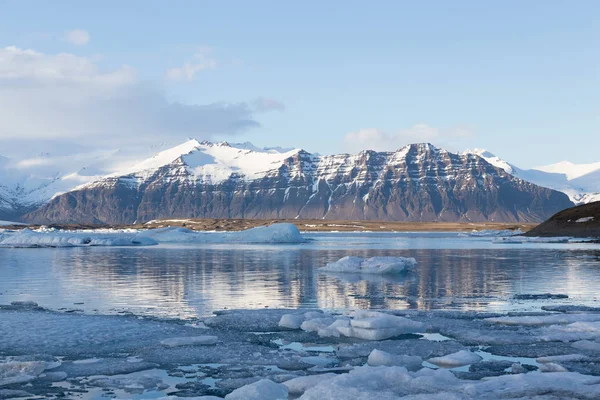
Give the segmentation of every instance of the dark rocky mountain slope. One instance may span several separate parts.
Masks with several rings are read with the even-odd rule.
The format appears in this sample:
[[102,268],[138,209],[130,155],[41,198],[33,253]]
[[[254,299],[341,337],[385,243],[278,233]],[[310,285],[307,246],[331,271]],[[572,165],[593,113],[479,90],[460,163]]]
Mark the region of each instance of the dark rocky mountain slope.
[[565,194],[521,180],[492,165],[479,156],[471,154],[458,155],[427,144],[413,144],[393,152],[364,151],[356,155],[317,156],[300,149],[285,152],[252,150],[233,147],[224,142],[216,144],[192,140],[172,149],[166,150],[122,173],[112,175],[82,186],[52,199],[46,205],[24,216],[25,221],[41,223],[98,223],[123,224],[165,218],[260,218],[416,221],[454,221],[539,222],[573,204]]
[[582,205],[564,210],[553,216],[527,233],[527,236],[562,236],[585,237],[600,237],[600,201]]

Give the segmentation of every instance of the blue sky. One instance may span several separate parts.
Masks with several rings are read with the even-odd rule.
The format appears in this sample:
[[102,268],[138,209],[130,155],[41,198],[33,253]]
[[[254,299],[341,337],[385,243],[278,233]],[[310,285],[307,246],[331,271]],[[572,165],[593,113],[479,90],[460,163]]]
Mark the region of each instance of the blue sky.
[[128,145],[136,140],[178,141],[189,136],[217,140],[250,141],[263,146],[281,145],[325,153],[357,150],[361,148],[393,149],[410,142],[429,141],[454,151],[481,146],[524,168],[568,159],[575,162],[599,162],[600,132],[600,3],[593,1],[476,1],[282,2],[270,1],[174,2],[170,4],[156,1],[46,2],[20,0],[0,2],[2,18],[0,33],[0,110],[5,126],[0,128],[0,141],[5,144],[50,141],[96,146],[105,143]]

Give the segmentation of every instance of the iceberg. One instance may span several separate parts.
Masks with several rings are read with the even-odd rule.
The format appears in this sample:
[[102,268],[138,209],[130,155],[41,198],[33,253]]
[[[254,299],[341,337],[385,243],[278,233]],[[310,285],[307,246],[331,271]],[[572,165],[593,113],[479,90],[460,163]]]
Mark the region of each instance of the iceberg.
[[295,225],[290,223],[277,223],[269,226],[261,226],[241,231],[221,232],[215,232],[195,231],[185,228],[173,228],[175,227],[153,229],[144,231],[140,234],[146,237],[150,238],[160,243],[178,243],[201,244],[240,243],[252,244],[267,243],[293,244],[306,242]]
[[111,230],[79,230],[75,231],[51,229],[45,229],[33,230],[26,228],[18,231],[0,233],[0,247],[73,247],[96,246],[142,246],[157,245],[156,241],[149,237],[145,237],[137,232],[131,232]]
[[325,267],[320,268],[319,271],[323,272],[340,273],[353,273],[376,274],[399,274],[407,272],[409,269],[414,267],[417,263],[414,258],[396,257],[374,257],[366,259],[350,256],[346,256],[335,262],[328,263]]
[[267,226],[257,227],[242,231],[228,232],[203,232],[182,228],[165,228],[141,230],[131,229],[118,230],[114,229],[66,230],[62,230],[51,228],[42,228],[34,230],[26,228],[16,231],[5,231],[0,234],[0,247],[36,248],[41,247],[78,247],[101,246],[150,246],[162,243],[207,244],[243,243],[252,244],[290,244],[301,243],[305,241],[295,225],[288,223],[280,223]]

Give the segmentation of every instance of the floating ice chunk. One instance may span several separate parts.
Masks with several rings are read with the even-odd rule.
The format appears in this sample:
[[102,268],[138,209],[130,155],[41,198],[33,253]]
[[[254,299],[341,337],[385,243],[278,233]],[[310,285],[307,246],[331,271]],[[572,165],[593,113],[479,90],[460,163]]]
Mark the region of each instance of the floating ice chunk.
[[436,365],[440,367],[445,367],[450,368],[463,366],[473,364],[478,362],[482,360],[482,357],[476,354],[466,350],[460,350],[460,351],[445,356],[432,358],[426,361],[432,364]]
[[162,340],[161,344],[167,347],[192,346],[197,345],[212,345],[217,343],[219,337],[213,336],[204,335],[202,336],[182,337],[170,338]]
[[487,322],[505,325],[537,326],[567,324],[583,321],[600,321],[600,314],[547,314],[549,315],[533,316],[516,316],[512,317],[508,316],[489,318],[485,319]]
[[559,362],[583,361],[589,360],[589,357],[579,354],[567,354],[569,355],[550,356],[542,357],[538,357],[535,361],[541,364]]
[[340,332],[338,328],[346,328],[350,327],[350,319],[342,317],[337,319],[330,325],[324,328],[320,328],[317,332],[320,337],[340,337]]
[[478,399],[515,399],[519,398],[534,399],[597,399],[600,395],[600,378],[568,372],[558,372],[550,374],[528,374],[504,375],[468,385],[464,389],[464,397]]
[[317,332],[321,329],[325,329],[335,322],[335,318],[331,316],[326,316],[328,317],[323,317],[310,319],[305,321],[301,324],[301,329],[307,332]]
[[152,238],[146,237],[136,233],[127,233],[120,231],[100,231],[98,230],[82,231],[51,230],[35,231],[25,228],[25,229],[0,236],[0,247],[71,247],[94,246],[146,246],[158,244]]
[[286,314],[281,317],[281,318],[279,322],[279,327],[291,329],[300,329],[301,326],[305,319],[304,315],[300,314]]
[[185,228],[162,228],[142,231],[141,235],[151,238],[160,243],[185,243],[208,244],[231,243],[302,243],[305,241],[295,225],[288,223],[277,223],[269,226],[256,227],[242,231],[228,232],[209,232],[195,231]]
[[579,350],[583,350],[595,352],[600,352],[600,342],[587,340],[581,340],[575,342],[571,344],[572,347]]
[[375,349],[369,354],[367,362],[369,366],[403,366],[410,370],[417,370],[422,367],[423,359],[417,356],[395,355],[382,351]]
[[325,382],[337,376],[335,373],[324,373],[326,374],[304,376],[295,378],[284,382],[283,383],[288,389],[290,395],[297,396],[301,395],[307,390],[312,387],[323,382]]
[[576,322],[566,325],[555,325],[542,328],[540,336],[544,341],[560,341],[567,342],[600,338],[600,321],[589,322],[585,321]]
[[0,362],[0,386],[3,386],[11,384],[28,382],[37,378],[47,367],[47,363],[42,361],[9,361],[5,362]]
[[119,389],[131,394],[141,394],[149,390],[154,390],[154,391],[167,389],[170,385],[165,384],[162,379],[156,376],[146,375],[136,377],[100,377],[91,379],[87,382],[89,385],[109,389]]
[[421,332],[425,329],[423,324],[406,318],[378,312],[358,310],[354,315],[354,319],[350,320],[350,325],[338,326],[337,330],[344,336],[357,338],[365,340],[382,340],[401,335]]
[[551,362],[543,364],[539,367],[539,368],[541,372],[568,372],[568,370],[559,364]]
[[347,256],[335,262],[329,263],[324,267],[320,268],[319,271],[337,273],[354,273],[377,274],[397,274],[404,273],[409,269],[418,264],[414,258],[396,257],[376,257],[365,259],[358,257]]
[[[407,396],[421,394],[423,399],[434,399],[433,395],[441,391],[446,392],[461,384],[460,380],[453,375],[450,371],[425,369],[413,373],[402,367],[373,367],[365,366],[354,369],[349,374],[343,374],[320,383],[306,391],[299,399],[304,400],[345,399],[367,400],[371,399],[386,400],[395,400]],[[449,393],[445,393],[443,399],[458,399],[458,396],[454,397]]]
[[515,230],[511,230],[507,229],[508,230],[474,230],[468,235],[474,237],[509,237],[518,235],[522,235],[524,232],[519,229]]
[[288,389],[285,385],[276,383],[267,379],[263,379],[254,383],[247,385],[235,390],[224,398],[227,400],[288,400]]

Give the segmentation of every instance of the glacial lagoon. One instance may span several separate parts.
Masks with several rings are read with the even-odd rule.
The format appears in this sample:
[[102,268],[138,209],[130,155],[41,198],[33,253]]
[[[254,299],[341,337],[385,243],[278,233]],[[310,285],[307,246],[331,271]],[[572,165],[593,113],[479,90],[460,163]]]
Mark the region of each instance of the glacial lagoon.
[[[132,247],[0,248],[0,398],[36,396],[91,399],[114,398],[148,398],[206,396],[245,398],[243,392],[235,392],[266,378],[277,387],[263,387],[264,393],[276,393],[288,381],[289,398],[322,398],[353,386],[352,381],[381,380],[377,365],[397,364],[388,373],[411,382],[430,380],[438,385],[407,386],[405,393],[380,381],[381,390],[392,398],[420,394],[474,398],[495,393],[499,386],[511,388],[514,398],[538,394],[551,383],[564,393],[589,398],[600,392],[600,368],[594,366],[600,354],[599,304],[600,270],[600,245],[591,243],[502,242],[492,236],[473,236],[456,233],[304,233],[305,244],[205,244],[173,243]],[[283,328],[278,324],[284,315],[300,316],[300,320],[360,319],[354,310],[379,310],[423,325],[422,332],[411,332],[379,341],[365,341],[352,337],[319,335],[317,330]],[[414,257],[418,264],[407,273],[392,276],[326,273],[318,269],[347,255],[367,258],[379,256]],[[208,345],[185,345],[184,338],[217,337]],[[446,357],[459,360],[458,365],[437,366],[429,362]],[[554,298],[537,298],[542,293],[560,294]],[[527,380],[530,392],[518,391]],[[412,358],[404,363],[399,357],[408,354]],[[317,383],[330,379],[335,379],[322,387]],[[496,377],[487,381],[478,381],[483,377]]]

